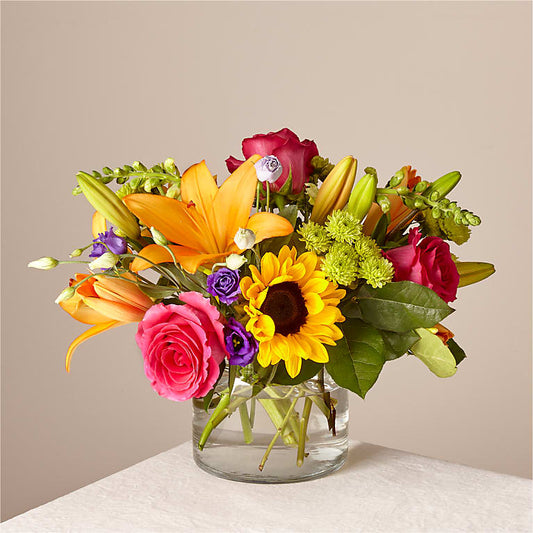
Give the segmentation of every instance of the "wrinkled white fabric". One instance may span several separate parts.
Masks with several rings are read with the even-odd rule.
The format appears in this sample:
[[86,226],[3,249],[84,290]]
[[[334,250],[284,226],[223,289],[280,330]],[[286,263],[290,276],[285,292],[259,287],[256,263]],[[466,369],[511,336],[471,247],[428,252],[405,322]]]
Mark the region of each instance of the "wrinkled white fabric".
[[190,443],[186,443],[3,523],[2,532],[189,532],[336,532],[483,532],[530,532],[532,528],[532,484],[530,480],[484,471],[368,444],[352,442],[347,463],[340,471],[324,478],[295,484],[259,485],[232,482],[214,477],[198,469],[193,462]]

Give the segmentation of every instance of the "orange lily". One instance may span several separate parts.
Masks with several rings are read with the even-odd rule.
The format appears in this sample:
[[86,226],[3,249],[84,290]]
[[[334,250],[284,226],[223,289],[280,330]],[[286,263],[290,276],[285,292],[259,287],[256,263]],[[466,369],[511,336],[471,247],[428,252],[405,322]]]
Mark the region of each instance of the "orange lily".
[[[403,220],[412,210],[404,204],[399,196],[388,195],[390,202],[390,222],[388,226],[388,232],[393,231],[397,224]],[[365,234],[370,235],[383,214],[383,212],[378,204],[374,203],[371,207],[363,226]],[[405,166],[401,169],[404,177],[401,182],[394,188],[403,187],[407,187],[411,190],[422,180],[417,174],[417,170],[410,167],[412,166]]]
[[[189,168],[182,176],[181,189],[182,200],[149,194],[134,194],[126,196],[123,200],[129,210],[137,216],[144,225],[157,229],[173,244],[169,246],[177,261],[187,272],[194,273],[200,265],[210,265],[225,258],[230,254],[242,252],[233,241],[238,228],[248,228],[256,234],[256,243],[271,237],[286,236],[293,232],[293,226],[284,218],[276,214],[263,212],[250,216],[258,182],[254,164],[260,159],[260,155],[254,155],[233,172],[230,176],[219,188],[214,177],[209,171],[204,161]],[[155,244],[151,244],[142,249],[129,268],[135,272],[149,268],[152,263],[173,262],[172,256],[166,248]]]
[[[74,279],[70,279],[70,287],[86,279],[76,290],[73,297],[58,304],[75,319],[86,324],[92,324],[93,326],[80,335],[70,344],[66,358],[66,370],[70,372],[70,362],[75,349],[83,342],[93,336],[107,330],[127,323],[141,321],[145,313],[153,304],[152,300],[147,296],[133,283],[124,279],[112,278],[98,275],[93,277],[82,274],[76,274]],[[122,277],[132,280],[136,279],[130,274],[126,274]]]

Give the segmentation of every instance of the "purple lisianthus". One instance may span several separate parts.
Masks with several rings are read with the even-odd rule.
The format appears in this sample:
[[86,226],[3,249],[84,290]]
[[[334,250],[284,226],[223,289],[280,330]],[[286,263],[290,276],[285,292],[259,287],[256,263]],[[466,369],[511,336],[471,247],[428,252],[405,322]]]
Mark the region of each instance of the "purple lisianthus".
[[207,278],[207,292],[213,296],[217,296],[222,303],[230,305],[236,301],[241,292],[239,287],[240,277],[238,271],[232,270],[226,267],[222,267],[211,273]]
[[93,249],[89,256],[92,257],[99,257],[109,251],[117,255],[126,253],[127,249],[127,245],[125,239],[116,235],[114,232],[112,226],[108,231],[98,234],[98,238],[94,239]]
[[258,343],[251,333],[247,332],[244,326],[234,318],[230,317],[224,327],[224,333],[226,350],[229,354],[229,359],[230,365],[234,365],[245,366],[252,362],[255,355],[258,351]]

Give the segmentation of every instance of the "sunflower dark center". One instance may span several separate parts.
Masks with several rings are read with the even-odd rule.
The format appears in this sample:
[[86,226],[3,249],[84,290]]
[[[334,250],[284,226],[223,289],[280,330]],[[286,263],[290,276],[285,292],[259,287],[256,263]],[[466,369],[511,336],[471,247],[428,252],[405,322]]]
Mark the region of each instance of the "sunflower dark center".
[[298,285],[296,282],[283,282],[269,287],[266,298],[260,309],[261,312],[270,316],[273,320],[275,324],[276,332],[285,335],[298,332],[300,328],[305,322],[306,317],[308,313],[305,305],[305,301]]

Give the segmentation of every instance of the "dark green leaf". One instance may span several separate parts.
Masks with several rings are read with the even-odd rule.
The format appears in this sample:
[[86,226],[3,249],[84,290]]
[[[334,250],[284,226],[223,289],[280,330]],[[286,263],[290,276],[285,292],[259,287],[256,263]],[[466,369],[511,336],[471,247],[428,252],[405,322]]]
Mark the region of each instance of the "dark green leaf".
[[377,244],[381,246],[384,242],[388,226],[390,222],[390,216],[388,213],[384,213],[380,218],[377,223],[372,233],[371,237],[375,240]]
[[349,389],[363,398],[376,381],[384,364],[384,341],[378,330],[358,319],[348,319],[339,326],[343,332],[343,338],[337,341],[337,346],[327,346],[330,360],[326,365],[327,370],[339,386]]
[[358,301],[364,321],[380,329],[402,333],[419,328],[427,328],[432,327],[439,322],[453,311],[435,292],[424,286],[408,281],[401,281],[388,284],[381,288],[375,289],[366,285],[359,290]]
[[457,365],[463,360],[467,357],[464,351],[457,343],[454,339],[449,339],[447,342],[448,349],[450,350],[454,357]]
[[413,344],[419,340],[419,336],[414,331],[410,331],[401,334],[389,331],[381,331],[382,336],[385,344],[385,359],[388,361],[396,359],[404,355],[410,349]]
[[324,365],[320,363],[316,363],[310,360],[304,360],[302,363],[302,367],[300,373],[295,378],[291,378],[286,371],[284,364],[279,364],[272,382],[281,385],[296,385],[314,377]]
[[296,221],[298,217],[298,207],[295,205],[288,205],[279,210],[279,215],[288,220],[292,225],[294,227],[296,223]]
[[344,316],[350,318],[362,318],[361,310],[356,300],[350,299],[345,304],[341,305],[341,311]]

